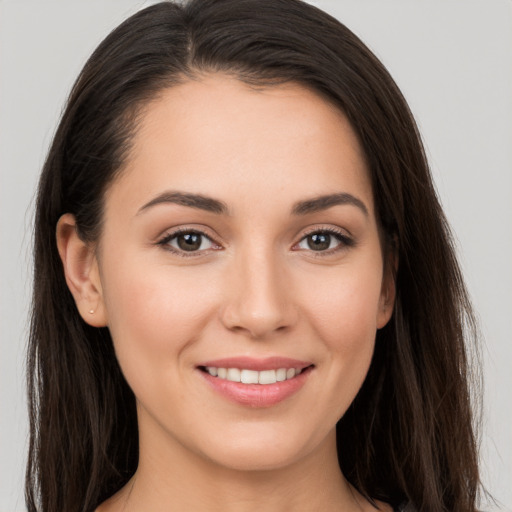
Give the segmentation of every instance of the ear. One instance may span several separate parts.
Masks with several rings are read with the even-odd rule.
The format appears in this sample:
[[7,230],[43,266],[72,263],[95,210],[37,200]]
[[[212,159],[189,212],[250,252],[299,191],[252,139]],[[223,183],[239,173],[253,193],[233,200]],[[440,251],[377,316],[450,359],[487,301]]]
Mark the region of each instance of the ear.
[[379,301],[379,309],[377,317],[377,328],[379,329],[385,326],[389,321],[393,312],[396,295],[396,276],[398,268],[398,254],[396,249],[394,248],[389,250],[384,263],[384,269],[381,289],[381,293]]
[[77,231],[75,217],[71,214],[63,214],[57,224],[56,235],[57,245],[64,271],[67,285],[74,298],[78,311],[85,322],[94,327],[103,327],[107,325],[107,317],[104,303],[99,270],[95,249],[80,238]]

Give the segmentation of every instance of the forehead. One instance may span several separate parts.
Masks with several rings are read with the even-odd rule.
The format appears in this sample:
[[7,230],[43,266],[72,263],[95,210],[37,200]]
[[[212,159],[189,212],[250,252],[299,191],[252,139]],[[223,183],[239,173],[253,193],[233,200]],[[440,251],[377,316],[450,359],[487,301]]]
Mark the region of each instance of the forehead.
[[124,194],[126,201],[139,202],[153,194],[172,189],[214,196],[228,200],[245,198],[262,206],[279,196],[283,205],[290,201],[337,191],[362,194],[371,212],[373,207],[371,186],[365,161],[359,142],[350,124],[340,110],[314,92],[300,85],[291,83],[256,89],[234,78],[221,75],[210,75],[166,89],[147,105],[141,117],[123,173],[110,192]]

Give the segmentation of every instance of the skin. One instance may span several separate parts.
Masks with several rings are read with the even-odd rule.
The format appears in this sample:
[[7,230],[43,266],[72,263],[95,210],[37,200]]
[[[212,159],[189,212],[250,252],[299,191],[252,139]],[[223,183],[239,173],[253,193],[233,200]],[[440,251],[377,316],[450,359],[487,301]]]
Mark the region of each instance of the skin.
[[[93,326],[109,326],[121,368],[136,397],[140,437],[140,462],[133,480],[99,508],[100,512],[149,510],[268,511],[347,511],[376,510],[345,481],[336,460],[335,426],[361,388],[372,357],[376,333],[391,317],[395,291],[392,276],[385,268],[370,179],[358,140],[344,115],[313,92],[293,84],[255,90],[237,80],[221,75],[208,75],[164,91],[145,108],[125,170],[106,193],[104,226],[99,242],[89,247],[77,237],[72,215],[63,215],[57,229],[57,240],[68,283],[82,317]],[[202,361],[235,356],[286,356],[315,364],[299,392],[272,407],[254,408],[231,402],[210,388],[197,367]],[[227,214],[219,214],[169,202],[142,207],[167,190],[198,194],[225,202]],[[301,215],[291,213],[294,203],[333,193],[351,194],[365,206],[343,204]],[[179,256],[178,238],[159,243],[177,228],[204,232],[203,245],[188,257]],[[331,235],[329,249],[313,250],[308,233],[334,229],[353,242],[346,243]]]

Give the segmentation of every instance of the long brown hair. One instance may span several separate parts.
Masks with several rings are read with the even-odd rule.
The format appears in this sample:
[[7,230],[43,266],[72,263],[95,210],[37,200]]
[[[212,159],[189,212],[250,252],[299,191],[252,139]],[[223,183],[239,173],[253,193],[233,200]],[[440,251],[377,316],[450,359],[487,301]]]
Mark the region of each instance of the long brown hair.
[[473,316],[452,245],[449,229],[437,198],[418,131],[403,96],[382,64],[351,31],[328,14],[298,0],[193,0],[183,5],[163,2],[140,11],[114,30],[93,53],[74,85],[40,178],[35,225],[35,276],[27,369],[31,433],[26,482],[26,496],[29,512],[89,512],[124,485],[137,469],[138,441],[135,399],[118,366],[108,328],[91,328],[80,317],[66,284],[54,237],[58,218],[67,211],[75,215],[80,237],[93,242],[101,234],[103,195],[124,165],[142,107],[161,90],[205,72],[223,72],[245,82],[265,86],[288,82],[300,83],[337,105],[350,121],[361,142],[370,171],[379,221],[386,240],[398,253],[396,306],[392,321],[377,333],[375,355],[361,391],[337,426],[338,460],[345,477],[366,497],[397,504],[408,500],[419,512],[474,512],[480,485],[469,382],[475,381],[468,353],[476,340]]

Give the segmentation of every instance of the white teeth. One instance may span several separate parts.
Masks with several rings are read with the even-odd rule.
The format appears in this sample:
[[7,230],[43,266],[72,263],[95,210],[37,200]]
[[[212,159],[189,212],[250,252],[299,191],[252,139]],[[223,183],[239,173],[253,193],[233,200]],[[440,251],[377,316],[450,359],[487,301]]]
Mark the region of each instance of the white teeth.
[[258,382],[258,372],[256,371],[245,369],[241,371],[241,382],[245,384],[257,384]]
[[274,370],[266,370],[268,371],[263,371],[259,372],[259,384],[272,384],[276,382],[276,371]]
[[257,371],[245,369],[231,368],[206,367],[206,371],[212,376],[227,380],[234,382],[240,382],[244,384],[262,384],[260,385],[272,384],[293,378],[301,373],[301,368],[280,368],[276,370],[271,370]]
[[237,368],[228,368],[227,371],[227,380],[235,382],[240,382],[241,380],[241,371]]
[[277,370],[276,371],[276,379],[278,382],[286,380],[286,370],[285,368],[281,368]]

